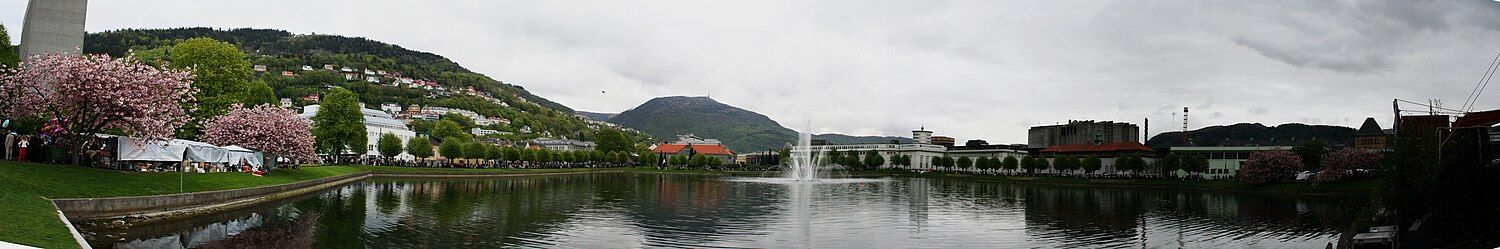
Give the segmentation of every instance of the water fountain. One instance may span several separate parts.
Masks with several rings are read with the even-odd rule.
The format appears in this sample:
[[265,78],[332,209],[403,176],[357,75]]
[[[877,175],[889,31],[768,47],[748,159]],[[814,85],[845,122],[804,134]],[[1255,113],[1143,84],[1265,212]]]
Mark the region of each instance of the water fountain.
[[[842,166],[835,164],[827,164],[823,162],[822,158],[826,152],[816,149],[811,145],[812,134],[807,132],[799,132],[798,142],[794,145],[788,144],[791,148],[790,153],[783,163],[783,168],[780,177],[759,177],[737,178],[732,181],[739,181],[781,184],[806,183],[811,184],[841,184],[883,181],[878,178],[858,178],[840,177]],[[811,131],[810,123],[805,131]]]
[[799,132],[799,140],[797,145],[792,148],[790,157],[787,163],[786,178],[797,181],[812,181],[818,178],[818,167],[819,162],[818,157],[814,155],[811,145],[811,134],[806,132]]

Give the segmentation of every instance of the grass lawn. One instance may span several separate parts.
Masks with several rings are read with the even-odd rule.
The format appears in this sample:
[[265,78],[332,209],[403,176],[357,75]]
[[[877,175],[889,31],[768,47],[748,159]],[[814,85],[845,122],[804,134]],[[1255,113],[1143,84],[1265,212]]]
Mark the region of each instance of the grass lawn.
[[588,169],[460,169],[338,165],[334,166],[307,166],[300,169],[281,169],[262,177],[258,177],[243,173],[209,173],[205,174],[145,173],[99,169],[77,166],[25,163],[10,161],[0,161],[0,204],[0,241],[47,248],[76,248],[74,240],[61,221],[57,219],[55,210],[46,199],[53,198],[74,198],[140,196],[246,188],[295,182],[355,173],[370,172],[405,174],[509,174],[620,171],[620,168]]

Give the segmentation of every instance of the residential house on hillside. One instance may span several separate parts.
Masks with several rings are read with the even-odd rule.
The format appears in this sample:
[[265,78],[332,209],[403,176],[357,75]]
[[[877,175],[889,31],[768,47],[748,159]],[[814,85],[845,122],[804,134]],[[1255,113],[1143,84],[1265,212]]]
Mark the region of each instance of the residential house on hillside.
[[476,125],[485,126],[493,125],[497,124],[502,125],[508,125],[511,123],[510,120],[504,118],[489,117],[480,119],[475,120]]
[[421,113],[422,114],[441,115],[451,113],[455,113],[469,118],[477,121],[487,118],[473,111],[458,109],[442,107],[423,107]]
[[510,132],[499,131],[479,128],[471,128],[471,134],[476,136],[499,135],[510,135]]
[[316,70],[311,66],[309,65],[303,65],[302,67],[301,65],[301,70],[304,71],[312,71]]
[[385,103],[380,106],[380,110],[381,110],[393,115],[399,114],[403,111],[399,104],[395,103]]

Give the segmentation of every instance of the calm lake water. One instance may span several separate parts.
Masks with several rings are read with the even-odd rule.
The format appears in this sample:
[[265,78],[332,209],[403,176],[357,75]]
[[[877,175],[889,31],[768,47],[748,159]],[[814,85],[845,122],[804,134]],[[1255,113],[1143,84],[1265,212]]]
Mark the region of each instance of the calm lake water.
[[1320,248],[1335,240],[1367,199],[1361,196],[1335,197],[1135,188],[1047,186],[919,178],[880,178],[832,183],[769,183],[741,178],[686,175],[621,173],[479,179],[374,179],[257,207],[191,219],[134,226],[127,229],[80,228],[95,248],[308,248],[483,248],[506,247],[626,248],[644,247],[863,248],[1047,248],[1070,247],[1101,248]]

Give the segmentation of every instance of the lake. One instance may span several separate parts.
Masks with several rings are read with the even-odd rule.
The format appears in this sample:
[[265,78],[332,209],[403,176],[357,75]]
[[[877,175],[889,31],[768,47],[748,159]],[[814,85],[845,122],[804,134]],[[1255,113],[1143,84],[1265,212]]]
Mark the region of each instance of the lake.
[[851,179],[814,183],[685,174],[601,173],[590,174],[464,179],[371,179],[241,210],[125,228],[100,228],[78,224],[90,244],[97,248],[307,248],[484,248],[509,247],[628,248],[644,247],[805,248],[1054,248],[1063,247],[1128,248],[1321,248],[1338,238],[1369,198],[1362,196],[1324,196],[1173,189],[1036,185],[906,177]]

